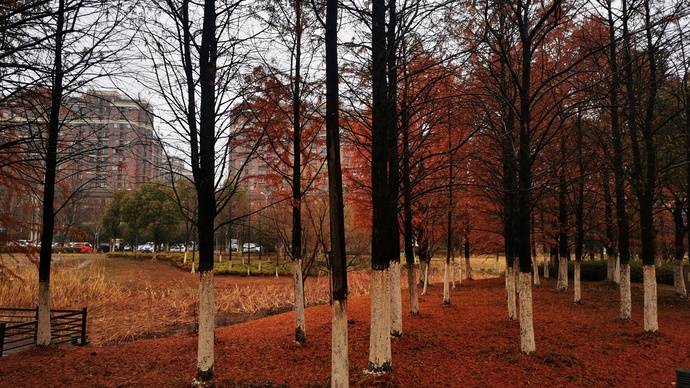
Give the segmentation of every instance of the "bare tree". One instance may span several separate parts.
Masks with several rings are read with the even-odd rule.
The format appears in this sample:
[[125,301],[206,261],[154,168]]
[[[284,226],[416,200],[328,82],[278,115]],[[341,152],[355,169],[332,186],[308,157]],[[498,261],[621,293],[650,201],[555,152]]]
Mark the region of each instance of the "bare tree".
[[386,4],[384,0],[373,0],[372,8],[372,103],[371,184],[373,215],[372,223],[371,256],[372,271],[371,276],[371,327],[368,372],[389,372],[392,368],[390,329],[390,276],[389,272],[390,252],[390,204],[387,167],[389,148],[388,132],[390,127],[387,122],[390,118],[389,114],[388,85],[386,75],[387,49],[385,27]]
[[288,123],[287,128],[277,128],[276,131],[291,131],[289,145],[282,141],[283,136],[266,136],[268,156],[263,157],[277,175],[281,176],[291,188],[290,200],[292,211],[291,240],[289,244],[293,267],[295,310],[295,341],[303,344],[306,340],[306,331],[304,309],[304,281],[305,269],[303,258],[305,247],[303,245],[302,204],[308,191],[314,189],[325,161],[322,154],[323,144],[321,134],[321,101],[314,99],[316,87],[320,84],[314,80],[313,64],[316,58],[316,47],[319,43],[315,33],[316,21],[310,7],[305,7],[304,0],[291,0],[289,1],[268,1],[259,15],[268,28],[266,32],[271,38],[269,48],[274,47],[271,51],[278,51],[279,55],[289,56],[289,61],[264,58],[264,66],[280,88],[287,90],[268,102],[277,108],[276,112]]
[[[252,116],[235,108],[244,102],[244,87],[241,75],[247,63],[248,53],[243,44],[252,36],[245,35],[241,25],[251,17],[243,1],[223,1],[205,0],[202,4],[188,0],[160,0],[144,6],[142,15],[147,21],[144,33],[141,38],[143,59],[152,64],[154,70],[150,77],[142,77],[137,80],[163,102],[156,116],[162,124],[160,139],[168,148],[167,161],[176,153],[183,155],[192,172],[191,182],[196,194],[195,209],[183,209],[187,217],[195,217],[192,221],[198,235],[199,259],[199,315],[196,385],[206,386],[212,382],[214,371],[214,344],[215,310],[213,292],[214,232],[237,219],[218,220],[218,216],[230,202],[239,189],[239,178],[245,165],[258,146],[259,139],[246,139],[244,130]],[[173,187],[179,205],[183,206],[175,184],[173,179]],[[230,159],[238,158],[238,168],[231,168]],[[166,139],[164,130],[169,131],[172,136]],[[237,148],[242,141],[247,141],[243,148]]]
[[338,84],[339,76],[337,48],[338,34],[338,0],[328,0],[326,6],[325,36],[326,54],[326,121],[329,197],[330,237],[330,256],[332,283],[332,337],[331,350],[332,354],[331,371],[331,384],[333,388],[349,386],[348,346],[347,311],[347,263],[345,241],[342,177],[340,162],[339,98]]
[[[42,206],[39,265],[38,324],[36,340],[38,345],[49,345],[51,341],[50,312],[50,272],[56,215],[86,190],[94,185],[97,178],[80,179],[85,167],[78,160],[93,152],[102,151],[106,146],[88,141],[90,136],[101,136],[98,132],[100,128],[84,126],[85,111],[84,96],[75,96],[101,79],[117,72],[121,52],[130,35],[122,33],[122,23],[131,5],[120,1],[113,2],[60,0],[56,2],[37,2],[34,9],[25,9],[23,3],[10,12],[20,12],[18,20],[3,19],[6,23],[2,28],[22,27],[21,33],[4,35],[6,45],[0,59],[12,62],[3,70],[13,69],[3,73],[3,90],[2,102],[9,106],[14,115],[10,121],[3,123],[1,133],[8,129],[19,136],[0,147],[10,153],[22,154],[17,158],[5,159],[4,168],[17,168],[25,172],[22,177],[35,192]],[[62,188],[56,195],[58,185]]]

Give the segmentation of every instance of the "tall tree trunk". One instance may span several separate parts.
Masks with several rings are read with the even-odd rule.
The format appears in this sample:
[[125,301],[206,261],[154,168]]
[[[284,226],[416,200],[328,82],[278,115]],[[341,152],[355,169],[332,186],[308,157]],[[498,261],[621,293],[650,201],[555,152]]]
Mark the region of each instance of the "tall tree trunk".
[[675,293],[682,298],[687,298],[687,293],[683,271],[683,263],[685,252],[684,240],[685,228],[683,217],[683,204],[682,200],[676,199],[674,204],[673,217],[675,229],[675,258],[673,266],[673,274]]
[[410,126],[408,101],[409,89],[409,81],[407,75],[407,65],[406,56],[402,56],[404,61],[403,66],[404,77],[403,94],[401,114],[401,122],[403,154],[402,168],[403,170],[403,192],[404,242],[405,258],[407,267],[410,314],[414,316],[419,314],[419,305],[414,254],[412,219],[412,193],[410,172],[409,124]]
[[467,279],[473,279],[473,271],[471,263],[471,254],[470,235],[469,226],[465,227],[465,232],[463,240],[464,244],[463,245],[464,252],[465,266],[466,275]]
[[51,343],[50,302],[50,279],[52,252],[52,244],[55,220],[54,203],[57,163],[57,148],[60,129],[60,112],[62,107],[63,89],[63,78],[64,72],[62,63],[65,19],[65,0],[59,0],[57,14],[54,57],[53,80],[51,91],[51,106],[48,127],[48,135],[45,158],[45,173],[43,185],[42,226],[40,238],[41,244],[39,262],[38,317],[36,337],[36,345],[45,346]]
[[337,41],[338,0],[328,0],[326,14],[326,119],[328,172],[329,196],[329,204],[332,288],[332,310],[331,387],[336,388],[345,388],[349,386],[347,307],[347,274],[344,223],[342,176],[340,158],[338,74]]
[[[690,69],[690,63],[688,63],[684,75],[683,87],[685,94],[685,115],[686,145],[685,143],[686,151],[686,187],[687,191],[686,196],[686,201],[687,209],[690,210]],[[689,258],[690,260],[690,221],[688,221],[688,234],[687,232]]]
[[514,270],[514,265],[508,264],[508,260],[506,260],[505,282],[507,306],[508,320],[515,320],[517,317],[516,292],[516,286]]
[[293,262],[293,273],[295,316],[295,341],[299,344],[306,342],[304,294],[304,285],[302,273],[302,244],[301,209],[302,192],[301,185],[301,91],[301,51],[302,29],[302,0],[294,0],[295,22],[294,73],[292,96],[293,152],[292,179],[292,213],[291,254]]
[[[628,108],[627,116],[633,159],[633,186],[638,199],[640,211],[640,227],[641,253],[643,264],[644,304],[644,330],[654,332],[658,330],[655,265],[655,249],[653,215],[653,208],[656,185],[656,156],[653,141],[653,129],[657,82],[656,57],[651,28],[650,11],[649,1],[643,1],[645,23],[646,49],[649,83],[647,89],[646,111],[644,115],[644,123],[641,129],[637,122],[638,117],[637,108],[639,95],[635,89],[635,77],[633,66],[632,43],[630,37],[628,22],[632,12],[627,7],[627,0],[623,0],[623,33],[627,104]],[[640,146],[644,147],[645,160],[643,165]],[[640,129],[642,134],[642,145],[638,136]]]
[[388,87],[388,175],[388,183],[390,202],[390,261],[390,269],[391,281],[390,285],[391,303],[391,335],[395,337],[401,336],[403,332],[402,311],[400,256],[400,233],[398,219],[399,174],[398,135],[397,88],[398,84],[397,47],[396,35],[397,27],[397,13],[395,0],[389,0],[388,8],[389,16],[389,21],[387,33],[387,65]]
[[[204,0],[202,40],[199,56],[200,109],[198,163],[193,172],[198,201],[198,210],[197,221],[199,248],[199,317],[196,384],[207,385],[212,381],[214,372],[214,345],[215,311],[213,278],[214,256],[214,222],[216,211],[215,184],[215,93],[217,48],[216,25],[216,9],[214,0]],[[193,163],[197,164],[193,152]]]
[[559,241],[558,281],[557,279],[556,291],[566,291],[568,287],[568,263],[570,254],[568,240],[568,212],[566,199],[567,195],[566,173],[565,162],[566,154],[565,137],[562,133],[560,141],[561,169],[559,176],[558,209],[559,233],[558,232]]
[[653,36],[651,16],[650,2],[646,0],[642,2],[644,7],[646,37],[650,84],[643,130],[643,142],[646,158],[646,181],[644,185],[644,202],[640,202],[640,210],[642,254],[644,277],[644,323],[645,331],[652,332],[658,331],[657,301],[657,285],[655,265],[656,246],[654,224],[654,203],[656,191],[656,150],[654,142],[654,123],[656,106],[657,82],[657,63],[655,42],[657,38]]
[[[501,96],[501,117],[506,117],[501,121],[505,129],[500,134],[502,165],[502,200],[504,248],[506,260],[506,268],[505,272],[506,282],[506,296],[508,319],[513,320],[517,318],[516,294],[515,257],[518,251],[519,240],[516,232],[518,204],[517,169],[517,162],[515,152],[516,146],[514,141],[515,121],[516,112],[513,93],[515,89],[511,84],[508,74],[509,65],[505,57],[501,56],[499,67],[499,75],[500,79],[499,92]],[[504,8],[499,15],[499,28],[501,32],[499,39],[500,46],[507,46],[508,24],[508,15]]]
[[612,213],[612,202],[613,202],[609,186],[609,181],[610,183],[608,166],[606,164],[604,168],[602,185],[604,194],[606,239],[605,247],[607,264],[607,282],[614,282],[617,256],[616,244],[614,234],[615,234]]
[[507,137],[503,139],[503,200],[504,242],[506,261],[506,269],[505,273],[506,281],[507,305],[508,319],[513,320],[517,318],[516,297],[516,277],[514,271],[515,256],[517,245],[515,226],[516,197],[514,157],[511,142]]
[[421,295],[426,295],[429,281],[430,265],[430,257],[427,249],[423,254],[423,259],[420,253],[420,261],[422,262],[423,272],[422,290]]
[[516,231],[519,242],[518,248],[519,266],[520,271],[518,288],[519,304],[520,338],[520,348],[523,353],[530,354],[536,352],[533,324],[532,305],[531,264],[530,217],[532,208],[531,197],[532,182],[531,169],[532,165],[531,158],[531,90],[532,39],[529,29],[528,16],[526,11],[520,24],[520,35],[522,47],[521,57],[520,94],[520,99],[518,167],[518,212],[516,220]]
[[391,323],[390,300],[390,275],[389,271],[390,255],[390,200],[387,169],[388,161],[388,99],[386,69],[387,61],[385,20],[386,6],[384,0],[374,0],[372,6],[372,141],[371,183],[373,215],[372,226],[371,257],[372,264],[370,297],[371,301],[371,320],[368,371],[374,373],[392,371],[390,328]]
[[532,266],[533,278],[534,285],[540,285],[540,279],[538,262],[537,251],[536,237],[535,228],[536,221],[534,215],[532,215],[531,222],[531,232],[532,254]]
[[450,270],[453,247],[453,235],[452,231],[453,213],[453,173],[452,142],[452,135],[450,119],[450,106],[448,106],[448,120],[447,124],[448,128],[448,142],[447,147],[448,169],[448,191],[446,237],[446,258],[444,264],[443,302],[444,305],[449,305],[451,301],[450,298],[450,283],[449,285],[450,276],[449,272]]
[[629,220],[626,207],[625,178],[625,170],[619,109],[618,96],[620,85],[619,71],[615,31],[616,31],[611,0],[607,4],[607,17],[609,37],[609,54],[608,59],[611,78],[609,85],[609,95],[613,152],[613,163],[616,209],[616,218],[618,229],[617,268],[614,273],[614,282],[618,277],[620,288],[620,319],[625,320],[631,319],[631,311],[630,270],[629,264],[630,260],[629,239]]
[[584,199],[585,177],[585,169],[583,153],[583,133],[581,117],[581,112],[578,110],[576,121],[577,154],[578,170],[578,182],[577,203],[575,212],[576,220],[576,233],[575,256],[573,284],[574,294],[574,303],[581,303],[580,268],[583,254],[584,240]]

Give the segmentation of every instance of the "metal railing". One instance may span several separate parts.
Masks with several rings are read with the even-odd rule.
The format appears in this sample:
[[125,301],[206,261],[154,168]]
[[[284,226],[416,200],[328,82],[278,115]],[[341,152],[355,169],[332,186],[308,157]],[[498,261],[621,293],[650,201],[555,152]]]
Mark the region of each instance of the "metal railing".
[[[6,308],[0,307],[0,357],[7,353],[35,346],[38,326],[38,308],[33,309],[21,308]],[[51,325],[51,344],[59,344],[68,342],[82,346],[87,344],[87,308],[85,307],[79,310],[52,309],[50,317]]]

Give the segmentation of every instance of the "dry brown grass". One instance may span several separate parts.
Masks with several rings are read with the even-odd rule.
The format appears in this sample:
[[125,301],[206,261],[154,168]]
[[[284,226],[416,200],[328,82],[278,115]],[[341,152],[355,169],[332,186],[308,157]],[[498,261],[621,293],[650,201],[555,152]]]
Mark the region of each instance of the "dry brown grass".
[[[51,272],[51,304],[56,308],[80,308],[87,305],[89,312],[89,337],[92,344],[97,345],[125,342],[141,338],[165,336],[177,332],[186,332],[194,330],[197,293],[194,281],[167,281],[158,283],[148,281],[135,283],[115,280],[108,273],[106,259],[85,260],[84,259],[56,261]],[[216,304],[219,320],[226,322],[236,322],[288,309],[293,305],[293,293],[291,282],[262,278],[261,282],[252,285],[251,279],[245,279],[238,285],[228,281],[228,277],[216,276]],[[16,262],[10,266],[13,276],[0,283],[0,306],[34,307],[38,283],[36,266],[29,262]],[[307,303],[311,305],[328,303],[328,277],[307,278],[305,289]],[[351,273],[350,278],[350,291],[352,295],[365,295],[368,291],[368,275],[364,273]],[[179,276],[189,279],[191,275],[180,271]]]
[[[57,265],[51,272],[51,305],[67,308],[71,308],[113,299],[119,297],[122,292],[119,288],[111,286],[101,265],[94,263],[88,266],[78,267],[66,265]],[[17,263],[12,270],[12,275],[0,283],[0,305],[4,306],[27,307],[35,307],[35,298],[37,294],[38,282],[38,274],[35,265],[27,263],[28,264]]]
[[[290,284],[263,285],[260,287],[249,285],[226,287],[216,284],[216,306],[219,313],[242,314],[256,314],[266,310],[277,310],[293,305],[293,290]],[[328,278],[324,276],[313,278],[308,278],[305,285],[305,298],[308,305],[324,304],[329,302],[329,285]],[[368,294],[368,274],[360,272],[351,272],[348,279],[350,295],[357,296]]]
[[[101,256],[67,256],[56,259],[51,274],[51,304],[56,308],[74,308],[89,307],[89,338],[92,344],[99,345],[125,342],[141,338],[166,336],[173,333],[194,331],[196,321],[196,303],[197,299],[196,276],[173,267],[164,262],[106,259]],[[289,310],[293,305],[292,279],[267,277],[243,278],[216,275],[215,282],[217,315],[219,322],[230,323],[256,318],[272,313]],[[4,265],[14,274],[0,282],[0,306],[34,307],[38,283],[36,266],[29,259],[19,260],[14,256],[12,263],[5,258]],[[308,305],[324,304],[329,302],[329,282],[327,276],[309,277],[305,285],[305,297]],[[359,296],[369,294],[369,275],[367,271],[355,271],[348,274],[350,296]],[[442,281],[442,267],[434,260],[430,277],[432,283]],[[403,288],[408,287],[404,270],[400,280]]]

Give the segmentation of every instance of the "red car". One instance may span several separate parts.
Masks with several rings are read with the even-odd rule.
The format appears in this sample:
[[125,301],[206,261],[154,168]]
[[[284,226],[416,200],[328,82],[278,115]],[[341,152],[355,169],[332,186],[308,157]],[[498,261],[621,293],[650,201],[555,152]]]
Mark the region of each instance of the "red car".
[[74,242],[76,243],[71,243],[70,246],[77,248],[79,248],[79,253],[92,253],[93,251],[93,246],[88,242]]

